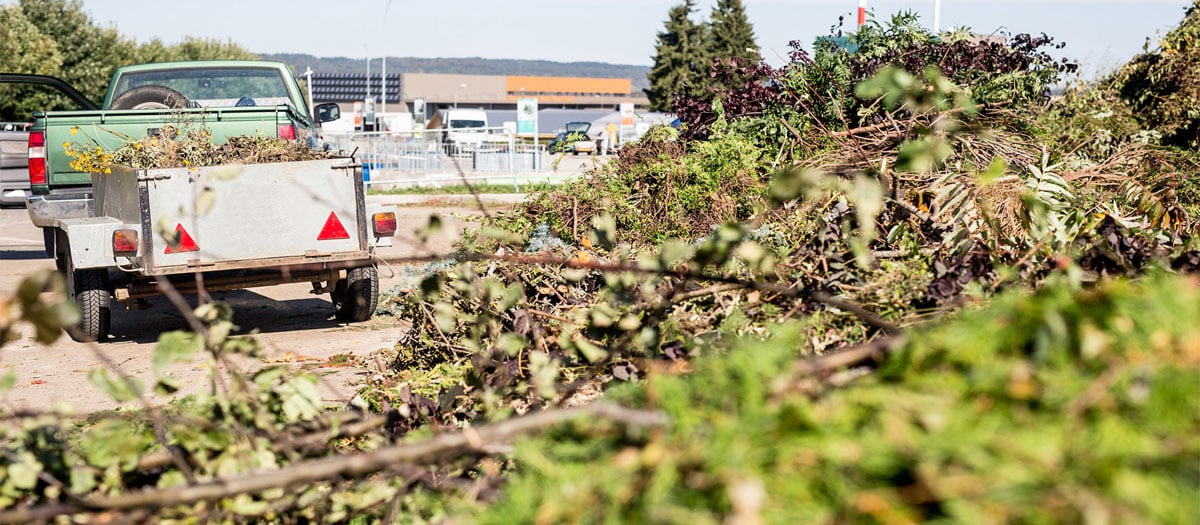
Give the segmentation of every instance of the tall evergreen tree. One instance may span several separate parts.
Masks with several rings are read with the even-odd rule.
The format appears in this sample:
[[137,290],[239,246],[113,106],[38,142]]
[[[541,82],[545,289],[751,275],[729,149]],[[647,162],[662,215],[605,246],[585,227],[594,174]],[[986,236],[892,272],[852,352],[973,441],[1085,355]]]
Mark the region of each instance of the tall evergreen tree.
[[714,58],[725,59],[736,58],[740,66],[752,66],[760,61],[760,56],[753,29],[746,14],[741,0],[718,0],[712,11],[709,26],[710,37],[709,42],[709,54]]
[[684,0],[683,3],[671,8],[663,31],[658,34],[653,66],[649,74],[650,87],[646,91],[652,111],[670,111],[674,97],[680,93],[697,89],[697,82],[702,81],[708,69],[709,60],[706,56],[705,27],[694,22],[691,17],[696,8],[694,0]]

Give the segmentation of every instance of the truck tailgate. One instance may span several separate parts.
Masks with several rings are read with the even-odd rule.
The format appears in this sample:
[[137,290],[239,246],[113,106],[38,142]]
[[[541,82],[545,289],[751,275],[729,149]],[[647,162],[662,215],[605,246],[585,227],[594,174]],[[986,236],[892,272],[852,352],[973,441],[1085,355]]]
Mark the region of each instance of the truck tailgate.
[[[137,213],[143,238],[147,240],[141,260],[144,273],[151,275],[229,269],[273,267],[370,258],[361,176],[346,158],[308,161],[192,168],[137,170],[116,169],[112,174],[95,176],[96,202],[101,215],[118,217],[128,225]],[[163,236],[176,237],[174,244]]]

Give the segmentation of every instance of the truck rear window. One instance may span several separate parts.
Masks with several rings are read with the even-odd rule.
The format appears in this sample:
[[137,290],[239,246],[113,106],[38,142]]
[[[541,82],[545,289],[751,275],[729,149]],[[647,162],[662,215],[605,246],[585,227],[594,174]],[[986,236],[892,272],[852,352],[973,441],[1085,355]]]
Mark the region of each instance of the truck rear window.
[[179,92],[189,100],[203,107],[270,106],[284,104],[291,105],[286,81],[278,70],[266,68],[199,68],[195,69],[173,69],[154,71],[128,72],[119,77],[113,93],[114,100],[128,90],[143,86],[164,86]]

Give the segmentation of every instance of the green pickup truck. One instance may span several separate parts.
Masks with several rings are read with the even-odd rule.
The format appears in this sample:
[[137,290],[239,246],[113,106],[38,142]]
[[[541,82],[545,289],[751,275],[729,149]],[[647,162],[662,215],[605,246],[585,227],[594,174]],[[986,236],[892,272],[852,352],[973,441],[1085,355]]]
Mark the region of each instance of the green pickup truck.
[[[202,61],[127,66],[117,69],[100,109],[86,109],[88,101],[77,101],[82,110],[36,112],[27,127],[29,190],[27,209],[32,222],[45,232],[46,249],[66,275],[69,294],[81,308],[82,320],[69,334],[79,340],[104,340],[109,334],[112,299],[135,311],[147,305],[142,299],[159,294],[166,283],[180,292],[217,291],[298,282],[311,282],[314,293],[330,293],[337,318],[350,322],[364,321],[373,315],[379,291],[374,248],[389,245],[396,228],[395,213],[366,203],[361,166],[353,157],[335,155],[319,160],[141,170],[117,165],[95,174],[75,171],[66,149],[82,144],[110,152],[129,142],[155,136],[171,141],[184,129],[204,128],[218,145],[237,135],[275,136],[320,148],[319,124],[339,118],[337,104],[321,104],[310,111],[290,70],[283,63],[259,61]],[[0,74],[0,83],[15,76]],[[46,86],[46,76],[34,79]]]
[[283,138],[308,141],[311,146],[319,147],[318,124],[340,118],[337,104],[318,104],[311,115],[297,82],[286,64],[266,61],[194,61],[127,66],[117,69],[99,109],[35,113],[32,126],[28,129],[30,196],[26,205],[32,222],[44,229],[47,255],[56,255],[53,229],[60,218],[87,217],[91,209],[91,180],[89,174],[73,170],[62,145],[67,142],[83,142],[90,139],[106,149],[115,149],[127,141],[161,133],[165,127],[200,123],[212,132],[214,142],[221,145],[228,137],[244,135],[276,135]]

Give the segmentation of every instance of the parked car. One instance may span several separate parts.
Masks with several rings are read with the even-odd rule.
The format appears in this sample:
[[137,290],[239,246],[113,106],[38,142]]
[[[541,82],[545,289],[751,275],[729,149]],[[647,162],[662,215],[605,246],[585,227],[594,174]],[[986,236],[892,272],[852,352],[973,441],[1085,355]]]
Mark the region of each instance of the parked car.
[[548,145],[548,151],[552,153],[572,153],[576,155],[582,153],[593,154],[597,153],[596,144],[588,134],[591,124],[587,122],[570,122],[565,125],[565,130],[557,134]]
[[29,191],[29,184],[27,172],[27,134],[28,123],[0,122],[0,206],[23,206],[25,202],[25,197]]

